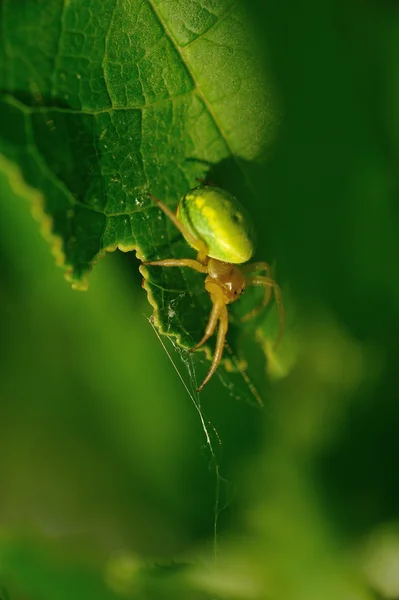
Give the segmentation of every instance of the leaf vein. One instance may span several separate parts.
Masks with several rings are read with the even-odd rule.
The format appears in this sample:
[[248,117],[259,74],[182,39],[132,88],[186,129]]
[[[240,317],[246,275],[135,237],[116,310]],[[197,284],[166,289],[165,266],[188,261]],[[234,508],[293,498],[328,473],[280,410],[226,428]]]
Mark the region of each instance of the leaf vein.
[[[196,42],[203,38],[206,35],[214,29],[215,29],[225,20],[234,9],[237,4],[238,4],[239,0],[234,0],[231,4],[225,11],[223,14],[218,17],[216,21],[211,24],[208,28],[203,31],[194,39],[186,44],[179,46],[183,49],[186,49],[191,46]],[[196,33],[193,30],[192,33]]]

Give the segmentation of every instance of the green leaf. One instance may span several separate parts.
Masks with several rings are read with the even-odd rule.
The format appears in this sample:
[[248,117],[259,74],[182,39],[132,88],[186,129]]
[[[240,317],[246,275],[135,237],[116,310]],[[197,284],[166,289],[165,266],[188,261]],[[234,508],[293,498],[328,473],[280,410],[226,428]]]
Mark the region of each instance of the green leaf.
[[[111,0],[93,0],[86,2],[54,0],[50,11],[47,0],[13,2],[4,0],[1,13],[0,74],[1,105],[0,152],[18,167],[25,183],[37,193],[36,211],[52,236],[56,256],[74,287],[86,288],[89,269],[108,250],[136,251],[139,258],[148,259],[193,255],[174,228],[147,197],[150,192],[175,208],[183,193],[197,184],[196,178],[211,178],[240,197],[249,209],[261,209],[262,201],[251,193],[251,174],[273,133],[271,98],[253,25],[242,4],[230,1]],[[201,337],[211,304],[203,286],[203,277],[184,269],[142,269],[150,299],[156,311],[156,321],[162,332],[176,335],[182,345],[190,346]],[[255,301],[249,295],[248,306]]]

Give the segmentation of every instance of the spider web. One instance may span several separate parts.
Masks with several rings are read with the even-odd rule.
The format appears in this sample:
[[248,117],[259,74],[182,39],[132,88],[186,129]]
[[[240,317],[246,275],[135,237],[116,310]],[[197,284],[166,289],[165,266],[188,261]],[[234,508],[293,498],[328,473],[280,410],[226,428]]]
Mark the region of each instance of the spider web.
[[[187,351],[183,350],[175,343],[171,337],[162,337],[157,330],[150,318],[149,321],[160,343],[167,355],[198,414],[205,438],[206,446],[210,455],[210,470],[214,472],[215,476],[214,510],[213,531],[213,547],[214,557],[216,560],[218,553],[218,523],[220,514],[225,506],[221,507],[221,486],[223,482],[228,482],[220,475],[220,468],[216,450],[216,444],[221,445],[221,440],[216,429],[207,418],[202,408],[200,394],[195,390],[198,386],[197,382],[196,369],[193,355]],[[183,365],[188,376],[188,384],[179,367],[178,361]],[[168,341],[171,347],[170,351],[167,347]],[[176,354],[176,359],[172,354],[172,352]]]
[[[198,415],[205,440],[205,447],[210,457],[209,470],[215,477],[213,520],[213,552],[215,561],[218,556],[218,527],[220,514],[230,504],[231,494],[227,495],[226,500],[222,501],[223,487],[228,487],[231,483],[222,476],[218,455],[223,443],[221,438],[216,428],[207,416],[201,401],[201,394],[196,391],[203,378],[198,372],[200,366],[201,372],[206,373],[209,369],[210,363],[203,352],[191,353],[177,344],[173,336],[160,334],[155,325],[152,318],[147,318],[162,347],[176,372]],[[227,342],[225,348],[237,370],[235,375],[241,378],[243,384],[238,386],[231,376],[221,365],[217,370],[215,375],[226,390],[232,401],[243,401],[252,405],[263,406],[263,403],[255,387],[252,383],[246,372],[239,367],[238,360]],[[179,322],[177,306],[179,299],[186,294],[182,292],[173,300],[169,302],[167,315],[170,320]]]

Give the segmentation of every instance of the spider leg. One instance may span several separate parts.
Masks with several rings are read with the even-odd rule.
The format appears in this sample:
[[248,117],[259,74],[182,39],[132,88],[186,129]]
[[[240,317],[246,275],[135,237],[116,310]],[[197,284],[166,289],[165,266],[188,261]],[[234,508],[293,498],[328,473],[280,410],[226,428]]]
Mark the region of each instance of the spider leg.
[[214,332],[222,310],[225,305],[223,294],[219,286],[215,284],[210,283],[206,283],[205,286],[207,290],[210,294],[213,305],[212,309],[206,329],[203,337],[194,347],[190,349],[190,353],[194,351],[200,347],[211,337]]
[[228,313],[226,305],[224,304],[219,315],[219,326],[216,343],[214,355],[211,367],[207,375],[204,380],[198,388],[196,392],[200,392],[213,375],[215,372],[221,360],[223,354],[225,342],[226,335],[228,328]]
[[266,272],[266,276],[269,276],[271,271],[270,265],[266,262],[262,261],[258,262],[246,264],[241,266],[240,269],[243,273],[247,273],[264,270]]
[[199,262],[193,259],[163,259],[165,260],[151,261],[147,261],[142,263],[145,265],[159,266],[170,267],[187,267],[202,273],[207,273],[208,271],[207,267]]
[[[241,273],[252,273],[258,271],[265,271],[267,277],[270,277],[271,271],[270,265],[267,262],[262,261],[258,262],[247,264],[240,267]],[[263,307],[267,305],[271,298],[272,292],[272,287],[266,287],[265,297],[261,305],[252,311],[248,315],[243,318],[244,321],[256,315]]]
[[273,289],[279,315],[280,319],[280,327],[279,334],[275,342],[274,347],[276,348],[280,342],[284,331],[285,313],[282,301],[282,296],[280,288],[274,280],[268,277],[262,276],[249,276],[246,281],[248,285],[265,287],[265,295],[262,304],[254,309],[242,319],[245,320],[251,318],[258,313],[261,308],[267,304],[269,297],[268,290]]
[[205,281],[205,287],[210,295],[213,305],[210,317],[203,337],[198,344],[190,350],[192,352],[204,344],[214,332],[219,321],[219,326],[214,354],[211,367],[206,377],[197,390],[199,393],[215,372],[221,360],[223,353],[226,335],[228,327],[228,312],[226,306],[224,294],[221,287],[211,281]]
[[175,226],[182,234],[192,247],[196,249],[198,253],[197,259],[201,262],[205,262],[205,260],[208,254],[208,249],[205,243],[201,240],[196,238],[189,230],[177,217],[163,202],[151,195],[150,196],[151,198],[159,207],[172,222]]

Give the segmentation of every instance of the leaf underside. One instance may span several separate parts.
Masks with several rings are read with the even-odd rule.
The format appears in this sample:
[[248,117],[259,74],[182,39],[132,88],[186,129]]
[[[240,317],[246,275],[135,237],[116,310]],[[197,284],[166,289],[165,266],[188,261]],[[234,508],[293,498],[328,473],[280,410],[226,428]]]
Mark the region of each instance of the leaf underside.
[[[57,258],[75,287],[85,288],[88,272],[105,251],[135,249],[140,260],[194,255],[177,231],[147,196],[149,192],[175,208],[180,197],[197,183],[196,178],[210,177],[223,164],[217,184],[233,187],[232,182],[238,175],[249,195],[250,167],[261,153],[272,132],[272,112],[252,27],[242,2],[206,0],[90,0],[86,2],[53,0],[50,11],[48,0],[26,1],[3,0],[1,4],[0,78],[1,104],[0,151],[11,165],[16,165],[23,181],[38,192],[36,209],[52,239]],[[211,304],[203,286],[203,277],[186,269],[141,269],[160,330],[176,336],[182,345],[190,346],[201,337]],[[16,174],[10,169],[10,179]]]

